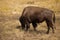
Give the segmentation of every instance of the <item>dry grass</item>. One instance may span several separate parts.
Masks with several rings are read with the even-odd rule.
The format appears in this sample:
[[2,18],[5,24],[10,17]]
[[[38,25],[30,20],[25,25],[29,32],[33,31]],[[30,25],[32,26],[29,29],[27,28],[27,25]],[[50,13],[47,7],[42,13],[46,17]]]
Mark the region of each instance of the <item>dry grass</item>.
[[[55,33],[53,34],[50,29],[50,34],[46,34],[46,31],[47,31],[47,26],[46,26],[45,22],[42,23],[42,24],[38,24],[37,31],[36,32],[33,29],[32,24],[30,30],[28,32],[25,32],[25,31],[21,30],[21,28],[16,28],[21,25],[20,24],[18,18],[19,18],[19,14],[18,17],[17,16],[11,17],[11,16],[10,17],[7,17],[7,16],[2,16],[2,17],[0,17],[0,40],[60,40],[60,25],[59,25],[60,24],[60,17],[56,16],[56,29],[55,29]],[[11,17],[11,18],[10,18]],[[15,18],[14,18],[15,17]]]
[[[27,0],[29,1],[25,0],[21,1],[23,0],[0,0],[0,40],[60,40],[60,7],[59,9],[60,5],[60,1],[59,0],[55,1],[57,0],[44,0],[46,1],[42,0]],[[22,13],[23,8],[27,6],[32,6],[30,5],[36,6],[43,7],[54,10],[56,13],[55,12],[56,16],[56,24],[55,25],[56,27],[54,35],[50,29],[50,33],[48,34],[46,34],[47,28],[46,23],[44,22],[40,24],[39,23],[37,29],[36,33],[33,29],[32,25],[30,25],[30,30],[27,32],[26,32],[22,30],[20,29],[22,28],[16,28],[20,26],[20,23],[18,19],[21,15]],[[56,4],[57,2],[57,6]],[[48,6],[47,7],[47,5],[48,5]]]

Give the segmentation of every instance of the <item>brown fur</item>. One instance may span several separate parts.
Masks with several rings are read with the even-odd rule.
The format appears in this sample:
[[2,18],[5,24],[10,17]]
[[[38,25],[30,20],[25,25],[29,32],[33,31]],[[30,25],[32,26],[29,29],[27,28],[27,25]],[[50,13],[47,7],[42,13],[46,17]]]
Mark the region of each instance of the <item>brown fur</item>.
[[22,27],[22,29],[25,29],[25,27],[27,31],[30,26],[30,24],[31,22],[34,28],[34,30],[36,30],[37,24],[38,23],[43,23],[41,22],[46,21],[47,26],[48,28],[47,32],[48,34],[51,26],[53,32],[54,34],[54,25],[55,19],[55,15],[53,11],[45,8],[37,7],[31,6],[27,6],[29,7],[25,7],[20,18],[19,19],[21,23]]

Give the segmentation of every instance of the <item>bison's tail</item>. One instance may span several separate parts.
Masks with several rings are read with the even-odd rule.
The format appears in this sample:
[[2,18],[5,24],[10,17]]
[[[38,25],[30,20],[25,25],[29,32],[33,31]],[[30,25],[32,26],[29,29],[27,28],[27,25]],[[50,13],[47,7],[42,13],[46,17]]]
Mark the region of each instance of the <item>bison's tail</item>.
[[55,30],[56,29],[55,22],[55,18],[56,20],[55,15],[54,13],[53,19],[54,25]]
[[55,15],[54,13],[53,21],[55,24]]

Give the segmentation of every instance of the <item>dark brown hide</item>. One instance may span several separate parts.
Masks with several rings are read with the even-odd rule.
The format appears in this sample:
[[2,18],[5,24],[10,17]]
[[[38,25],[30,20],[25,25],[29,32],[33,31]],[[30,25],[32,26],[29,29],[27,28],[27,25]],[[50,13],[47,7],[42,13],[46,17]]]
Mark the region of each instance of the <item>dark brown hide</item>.
[[32,6],[27,6],[29,7],[25,7],[20,18],[19,19],[21,23],[22,27],[22,29],[25,29],[25,27],[27,31],[30,26],[30,24],[31,22],[34,28],[34,30],[36,30],[37,24],[38,23],[42,23],[43,21],[47,21],[46,22],[48,29],[47,33],[49,33],[50,27],[51,27],[54,34],[54,29],[55,17],[54,11],[44,8]]

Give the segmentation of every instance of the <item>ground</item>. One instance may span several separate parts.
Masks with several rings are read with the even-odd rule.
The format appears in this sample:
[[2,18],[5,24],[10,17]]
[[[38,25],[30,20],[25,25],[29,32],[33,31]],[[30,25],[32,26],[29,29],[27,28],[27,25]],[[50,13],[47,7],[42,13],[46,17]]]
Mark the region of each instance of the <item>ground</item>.
[[[46,34],[47,28],[46,23],[45,22],[38,24],[37,29],[37,31],[34,31],[32,25],[30,25],[30,30],[27,32],[26,32],[21,29],[19,19],[18,21],[19,15],[18,15],[11,17],[12,16],[7,17],[9,16],[0,16],[0,40],[60,40],[60,16],[57,16],[56,14],[56,20],[55,27],[56,25],[55,33],[53,34],[51,29],[49,34]],[[59,15],[59,14],[58,13],[58,15]]]
[[[60,40],[60,0],[0,0],[0,40]],[[53,34],[51,29],[49,34],[46,34],[47,28],[46,23],[45,22],[38,24],[37,29],[37,31],[35,31],[34,32],[33,27],[34,26],[30,25],[30,30],[27,32],[26,32],[21,29],[21,25],[19,21],[19,17],[21,16],[23,9],[27,6],[36,6],[50,9],[54,11],[56,16],[55,28],[56,26],[55,33]]]

